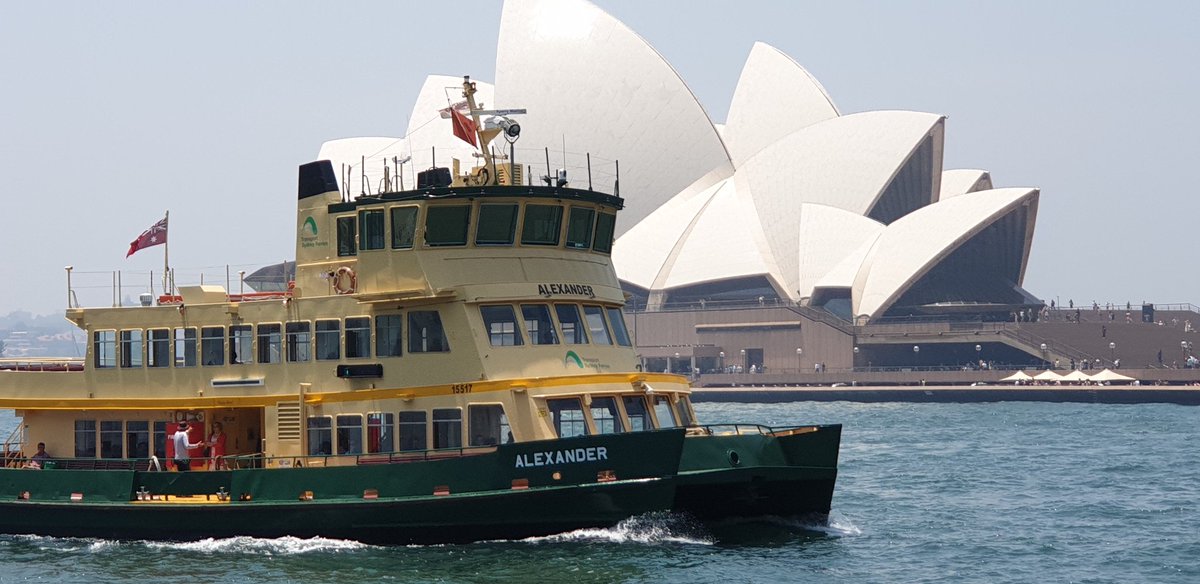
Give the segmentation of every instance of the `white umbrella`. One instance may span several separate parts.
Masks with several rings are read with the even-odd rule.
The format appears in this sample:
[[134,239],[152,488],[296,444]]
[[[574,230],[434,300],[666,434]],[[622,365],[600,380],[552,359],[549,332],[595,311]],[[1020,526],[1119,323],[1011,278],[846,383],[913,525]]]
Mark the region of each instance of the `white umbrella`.
[[1089,381],[1093,379],[1086,374],[1079,370],[1075,370],[1068,374],[1061,377],[1062,381]]
[[1027,381],[1033,379],[1032,377],[1024,372],[1019,370],[1015,373],[1005,378],[1001,379],[1001,381]]
[[1107,368],[1089,377],[1092,381],[1103,382],[1126,382],[1133,381],[1134,378],[1112,371]]
[[1033,379],[1041,381],[1057,381],[1063,379],[1063,376],[1053,371],[1049,370],[1046,370],[1033,377]]

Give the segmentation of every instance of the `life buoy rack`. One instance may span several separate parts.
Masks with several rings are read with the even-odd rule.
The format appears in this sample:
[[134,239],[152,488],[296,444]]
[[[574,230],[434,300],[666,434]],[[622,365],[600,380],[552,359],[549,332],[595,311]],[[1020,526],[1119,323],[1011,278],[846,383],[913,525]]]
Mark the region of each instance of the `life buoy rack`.
[[333,289],[337,294],[344,295],[355,292],[357,285],[356,275],[353,269],[347,266],[342,266],[335,271],[332,278]]

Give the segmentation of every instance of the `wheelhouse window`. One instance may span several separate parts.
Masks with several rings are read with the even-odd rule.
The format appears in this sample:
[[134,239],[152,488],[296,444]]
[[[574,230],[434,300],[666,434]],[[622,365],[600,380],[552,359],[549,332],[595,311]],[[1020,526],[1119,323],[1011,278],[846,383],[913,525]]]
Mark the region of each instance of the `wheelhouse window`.
[[602,307],[598,306],[584,305],[584,311],[588,328],[592,340],[594,344],[612,345],[607,326],[604,319]]
[[318,320],[316,323],[316,335],[315,342],[316,356],[317,360],[336,360],[340,359],[340,321],[336,320]]
[[258,346],[257,350],[259,363],[279,363],[282,358],[282,337],[280,324],[259,324],[257,328]]
[[578,306],[573,304],[556,304],[555,309],[562,331],[563,341],[568,344],[586,344],[588,340],[585,327],[581,318]]
[[123,451],[123,423],[118,420],[116,421],[106,420],[100,422],[100,458],[107,459],[117,459],[124,458]]
[[402,315],[392,314],[375,316],[376,356],[381,357],[398,357],[402,355]]
[[307,418],[308,446],[308,455],[328,455],[332,454],[332,441],[331,418],[327,416],[320,416]]
[[512,245],[515,237],[518,213],[518,204],[481,204],[480,209],[475,241],[476,245]]
[[555,430],[560,438],[587,435],[588,431],[581,400],[577,398],[562,398],[560,399],[548,399],[547,403]]
[[356,245],[356,218],[353,216],[345,216],[336,218],[337,244],[338,257],[354,256],[357,254]]
[[391,413],[376,413],[367,413],[367,453],[380,453],[393,452],[395,448],[394,430],[395,426],[395,416]]
[[689,398],[685,395],[681,395],[675,403],[678,418],[683,426],[688,427],[695,425],[695,418],[691,406]]
[[384,212],[381,208],[377,210],[368,210],[360,211],[359,216],[359,223],[361,226],[361,232],[359,246],[359,250],[375,250],[384,249],[385,245],[385,223]]
[[522,230],[522,245],[558,245],[559,237],[562,215],[562,207],[557,205],[540,205],[530,204],[525,207],[524,223]]
[[679,426],[669,400],[666,396],[656,395],[654,398],[654,412],[660,428],[669,428]]
[[460,409],[433,409],[433,421],[434,449],[457,448],[462,448],[462,414]]
[[311,360],[311,335],[309,322],[288,322],[285,326],[287,345],[288,362],[305,362]]
[[363,453],[363,420],[361,414],[338,415],[336,419],[337,425],[337,446],[339,455],[354,455]]
[[512,437],[508,420],[501,405],[492,405],[475,405],[469,406],[469,425],[470,446],[493,446],[499,444],[512,442]]
[[648,413],[645,397],[639,396],[624,396],[622,400],[625,411],[629,420],[630,430],[634,432],[652,430],[653,426],[651,419]]
[[224,365],[224,340],[225,331],[223,327],[203,327],[201,330],[201,343],[202,363],[206,366],[217,366]]
[[550,345],[559,343],[558,337],[550,315],[549,306],[544,304],[529,304],[521,306],[522,315],[530,343],[536,345]]
[[404,206],[390,208],[392,235],[391,248],[396,249],[411,249],[414,244],[418,207],[414,206]]
[[426,214],[426,226],[425,241],[428,246],[461,246],[467,243],[468,226],[470,218],[470,205],[435,205],[427,207]]
[[612,248],[614,230],[616,218],[614,214],[600,212],[597,218],[593,246],[593,250],[602,253],[610,253]]
[[368,358],[371,356],[370,345],[370,317],[351,317],[345,319],[345,350],[347,358]]
[[232,364],[238,364],[253,363],[252,343],[253,339],[252,325],[233,325],[229,327],[229,362]]
[[74,425],[75,444],[74,455],[75,458],[96,458],[96,432],[97,426],[95,420],[75,420]]
[[625,346],[631,346],[630,337],[623,318],[623,314],[621,309],[616,307],[607,307],[606,310],[613,335],[618,345]]
[[150,430],[148,421],[128,421],[126,424],[125,442],[127,458],[142,459],[150,457]]
[[450,350],[438,311],[410,311],[408,315],[408,327],[409,345],[408,349],[410,353],[446,352]]
[[516,346],[522,344],[522,339],[517,329],[515,314],[511,305],[499,305],[495,306],[481,306],[480,310],[491,346]]
[[103,330],[93,332],[93,360],[95,368],[111,368],[116,367],[117,362],[116,357],[116,331],[112,330]]
[[427,449],[427,417],[425,411],[401,411],[399,415],[399,434],[401,451],[422,451]]
[[193,367],[197,365],[197,331],[195,327],[174,328],[175,358],[175,367]]
[[624,428],[616,402],[615,397],[604,396],[600,397],[593,397],[590,408],[591,415],[598,434],[603,434],[624,433]]
[[572,207],[569,214],[567,228],[566,247],[574,249],[589,249],[592,244],[592,232],[595,212],[592,208],[578,207]]
[[148,336],[147,359],[147,366],[154,368],[170,367],[170,329],[151,329],[147,331]]
[[143,366],[143,331],[138,329],[134,330],[124,330],[120,331],[121,347],[121,368],[138,368]]

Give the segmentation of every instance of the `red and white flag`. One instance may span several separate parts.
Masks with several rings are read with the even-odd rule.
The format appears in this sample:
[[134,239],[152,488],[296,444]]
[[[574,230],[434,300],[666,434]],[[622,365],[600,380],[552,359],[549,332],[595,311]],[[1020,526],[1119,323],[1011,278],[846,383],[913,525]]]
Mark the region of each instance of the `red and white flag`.
[[131,242],[129,250],[126,257],[130,256],[141,249],[166,243],[167,239],[167,233],[168,219],[164,218],[142,233],[138,238]]
[[464,141],[469,143],[473,146],[478,146],[476,138],[476,129],[475,122],[455,109],[450,110],[453,134]]

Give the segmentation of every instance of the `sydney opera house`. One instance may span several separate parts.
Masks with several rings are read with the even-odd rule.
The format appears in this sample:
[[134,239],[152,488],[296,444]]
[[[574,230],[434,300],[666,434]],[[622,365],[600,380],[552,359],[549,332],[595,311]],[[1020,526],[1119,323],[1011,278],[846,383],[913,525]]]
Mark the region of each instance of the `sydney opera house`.
[[[619,192],[627,206],[619,217],[613,260],[629,301],[627,314],[646,368],[693,373],[756,369],[804,371],[994,361],[1033,365],[1089,357],[1050,339],[1007,330],[1003,323],[1037,321],[1044,304],[1022,287],[1037,216],[1039,189],[1026,186],[997,186],[988,170],[943,168],[946,116],[934,113],[886,110],[843,113],[823,86],[793,58],[762,42],[751,47],[722,123],[711,118],[684,81],[650,44],[621,22],[584,0],[506,0],[501,17],[494,85],[477,80],[483,107],[527,109],[514,157],[537,175],[565,170],[572,184]],[[419,94],[403,136],[350,138],[324,143],[318,156],[339,167],[348,194],[371,193],[390,166],[393,180],[412,181],[416,171],[460,160],[473,165],[472,147],[452,136],[450,120],[438,113],[458,99],[459,76],[429,76]]]

